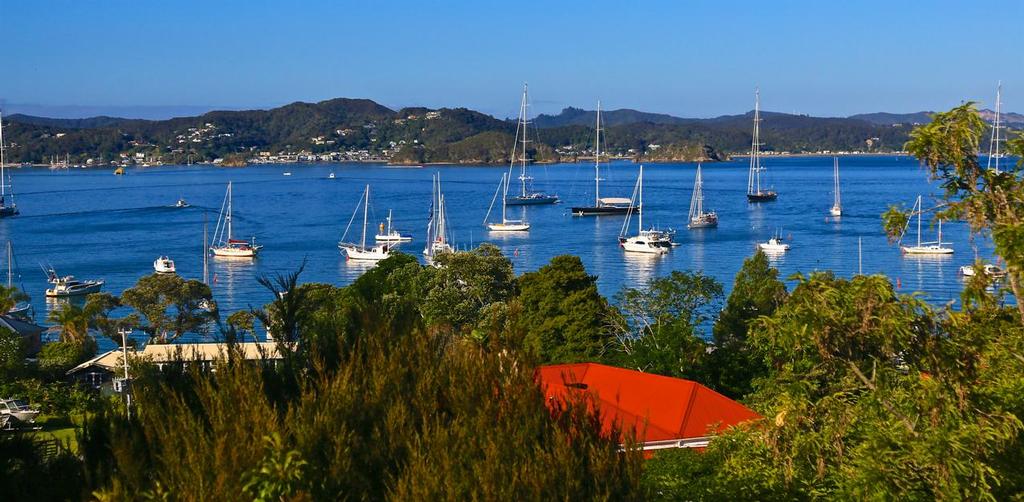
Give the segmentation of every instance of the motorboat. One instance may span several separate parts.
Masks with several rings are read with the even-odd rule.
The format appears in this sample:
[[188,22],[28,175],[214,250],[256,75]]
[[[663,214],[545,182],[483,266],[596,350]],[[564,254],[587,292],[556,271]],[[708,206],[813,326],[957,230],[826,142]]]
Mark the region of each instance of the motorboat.
[[153,266],[156,273],[161,274],[171,274],[176,273],[175,262],[166,256],[160,256],[154,261]]
[[214,244],[210,248],[211,253],[216,257],[237,258],[255,258],[263,246],[256,244],[255,237],[248,241],[233,238],[232,230],[232,183],[229,181],[224,201],[214,234]]
[[759,89],[755,93],[754,125],[753,130],[749,172],[748,173],[748,183],[747,198],[750,203],[768,202],[777,200],[777,192],[762,187],[761,179],[762,174],[766,169],[761,162],[761,148],[762,144],[759,137],[760,131]]
[[[366,243],[366,238],[368,219],[368,205],[370,194],[370,186],[367,184],[359,204],[357,204],[356,209],[346,231],[338,245],[340,251],[345,254],[347,259],[367,261],[379,261],[390,257],[397,244],[389,243],[385,243],[368,246]],[[363,220],[362,237],[359,243],[346,242],[345,237],[358,211],[361,204],[363,211]]]
[[289,171],[287,171],[283,173],[283,176],[290,176],[293,174]]
[[328,176],[328,179],[336,179],[336,176],[334,172],[330,172]]
[[375,242],[389,242],[394,243],[411,242],[413,238],[411,235],[403,234],[392,226],[392,211],[389,209],[386,224],[383,221],[379,226],[379,231],[375,238]]
[[[503,173],[501,182],[496,191],[484,220],[485,226],[492,232],[520,232],[530,230],[530,225],[525,218],[525,208],[523,208],[523,214],[521,219],[510,219],[506,217],[507,211],[508,175]],[[500,193],[502,200],[501,207],[501,221],[488,222],[492,208]]]
[[790,245],[785,243],[779,236],[774,236],[766,242],[758,243],[759,249],[767,253],[779,253],[788,251],[790,249]]
[[99,292],[104,284],[104,280],[76,280],[72,275],[63,276],[59,276],[53,268],[47,269],[48,282],[54,286],[46,290],[45,297],[67,297],[82,296]]
[[689,213],[687,226],[689,229],[716,228],[718,225],[718,217],[715,211],[711,211],[705,212],[703,204],[704,200],[702,185],[702,176],[701,165],[698,163]]
[[[638,234],[633,236],[627,236],[626,232],[632,215],[630,211],[623,225],[619,238],[619,245],[627,252],[654,254],[666,254],[672,247],[671,240],[666,241],[665,233],[655,230],[643,230],[642,213],[638,211]],[[640,169],[634,194],[638,199],[637,207],[642,209],[643,201],[642,197],[643,189],[643,165]]]
[[[1003,269],[993,264],[985,264],[982,269],[985,275],[992,278],[1000,278],[1006,276],[1007,272]],[[974,265],[964,265],[959,268],[960,274],[966,277],[973,277],[977,273]]]
[[180,198],[176,201],[175,206],[177,208],[186,208],[190,207],[190,205],[184,198]]
[[[34,423],[41,411],[30,407],[27,401],[15,399],[0,399],[0,414],[8,417],[19,423],[29,424]],[[7,426],[14,425],[9,420]]]

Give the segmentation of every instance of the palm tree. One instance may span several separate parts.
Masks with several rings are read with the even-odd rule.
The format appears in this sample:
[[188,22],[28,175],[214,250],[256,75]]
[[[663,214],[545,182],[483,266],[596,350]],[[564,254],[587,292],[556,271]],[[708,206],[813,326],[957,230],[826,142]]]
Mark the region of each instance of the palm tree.
[[29,296],[15,286],[6,286],[0,285],[0,314],[6,313],[13,309],[18,303],[31,300]]
[[65,303],[51,312],[46,320],[60,326],[60,339],[64,342],[84,342],[89,335],[88,330],[90,322],[90,314],[83,308],[71,303]]

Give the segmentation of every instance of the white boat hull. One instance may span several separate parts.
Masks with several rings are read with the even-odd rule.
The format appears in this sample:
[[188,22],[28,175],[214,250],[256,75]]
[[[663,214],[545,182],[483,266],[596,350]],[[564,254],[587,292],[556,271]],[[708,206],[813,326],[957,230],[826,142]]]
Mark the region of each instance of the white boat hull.
[[391,248],[387,246],[376,246],[369,248],[361,249],[358,245],[339,244],[339,248],[343,254],[345,254],[348,259],[364,261],[380,261],[391,256]]
[[216,257],[243,258],[253,258],[257,256],[260,248],[243,248],[245,249],[229,247],[215,247],[211,249],[211,253]]
[[935,245],[925,245],[921,246],[902,246],[901,249],[904,254],[913,255],[944,255],[953,254],[954,250],[953,249]]
[[642,237],[630,237],[621,241],[620,245],[626,252],[650,254],[666,254],[669,248],[660,245],[656,242]]
[[488,229],[493,232],[513,232],[528,231],[530,228],[530,224],[523,222],[508,222],[504,223],[493,223],[487,224]]
[[842,209],[838,206],[833,206],[830,210],[830,215],[834,217],[838,217],[842,216]]

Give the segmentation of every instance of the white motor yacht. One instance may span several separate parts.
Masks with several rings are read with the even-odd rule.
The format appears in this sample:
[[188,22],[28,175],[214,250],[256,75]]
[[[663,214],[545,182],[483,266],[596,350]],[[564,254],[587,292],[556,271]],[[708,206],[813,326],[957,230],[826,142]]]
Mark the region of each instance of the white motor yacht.
[[382,222],[379,227],[379,231],[375,238],[375,242],[387,242],[394,243],[411,242],[413,238],[411,235],[402,233],[392,227],[392,211],[389,210],[386,224]]
[[766,242],[759,243],[758,246],[762,251],[769,253],[774,253],[785,252],[789,250],[790,246],[782,241],[780,237],[776,236],[771,238]]
[[[1007,273],[1004,269],[992,264],[984,264],[983,269],[985,275],[994,278],[999,278],[1004,277]],[[973,265],[964,265],[959,268],[960,274],[966,277],[972,277],[976,275],[977,271]]]
[[156,273],[163,274],[171,274],[176,273],[176,269],[175,264],[173,260],[166,256],[160,256],[154,261],[153,266]]
[[59,276],[52,267],[47,272],[48,278],[48,282],[54,286],[46,290],[45,297],[66,297],[81,296],[99,292],[104,284],[104,280],[76,280],[72,275],[63,276]]
[[[666,254],[672,247],[671,239],[666,232],[654,230],[644,230],[642,222],[643,192],[643,166],[641,165],[634,193],[634,198],[638,197],[638,202],[636,206],[638,214],[638,234],[633,236],[625,236],[633,210],[628,212],[618,239],[623,251],[630,252],[652,254]],[[630,199],[631,206],[634,199]]]
[[[13,399],[0,399],[0,415],[4,415],[21,423],[34,423],[36,418],[40,414],[40,410],[31,408],[26,401]],[[9,421],[7,425],[11,425]]]

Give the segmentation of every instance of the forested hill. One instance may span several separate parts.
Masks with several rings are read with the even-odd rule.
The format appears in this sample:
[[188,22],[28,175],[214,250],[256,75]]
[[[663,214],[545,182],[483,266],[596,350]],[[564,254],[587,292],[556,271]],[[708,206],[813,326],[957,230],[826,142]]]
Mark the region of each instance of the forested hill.
[[[430,109],[419,107],[394,110],[367,99],[340,98],[314,103],[298,102],[268,110],[222,111],[158,121],[104,117],[81,119],[59,119],[14,115],[5,118],[8,161],[37,163],[66,158],[73,164],[97,164],[142,162],[184,163],[188,158],[197,163],[230,156],[251,159],[379,160],[403,163],[449,162],[454,163],[506,163],[515,133],[515,120],[503,120],[465,108]],[[712,160],[749,151],[752,113],[705,119],[691,119],[624,109],[603,112],[606,127],[603,147],[609,154],[645,160]],[[851,118],[825,118],[765,112],[761,135],[767,150],[792,153],[834,151],[886,152],[901,149],[910,128]],[[536,161],[570,160],[592,154],[594,111],[568,108],[558,115],[539,115],[534,121],[530,156]]]

